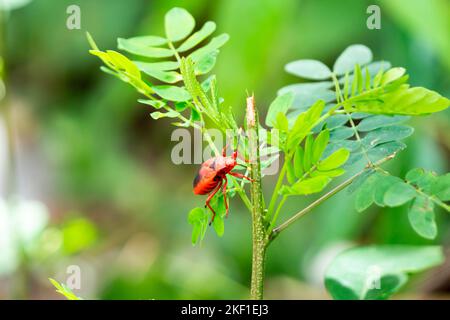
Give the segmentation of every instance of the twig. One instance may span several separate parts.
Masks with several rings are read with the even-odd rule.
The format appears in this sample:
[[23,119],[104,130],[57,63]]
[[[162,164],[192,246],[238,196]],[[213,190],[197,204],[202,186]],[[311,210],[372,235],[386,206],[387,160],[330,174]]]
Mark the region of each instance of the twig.
[[[297,220],[305,215],[323,202],[339,192],[344,189],[369,168],[372,166],[368,165],[362,170],[356,174],[346,180],[327,193],[325,194],[297,213],[277,227],[273,229],[269,237],[271,242],[278,234],[289,226]],[[378,166],[394,158],[397,155],[394,153],[376,162],[374,166]]]

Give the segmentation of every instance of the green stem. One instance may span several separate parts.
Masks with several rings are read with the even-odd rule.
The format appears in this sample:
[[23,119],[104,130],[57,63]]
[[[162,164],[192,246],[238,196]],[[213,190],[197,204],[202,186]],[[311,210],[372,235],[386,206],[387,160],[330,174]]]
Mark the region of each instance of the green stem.
[[173,52],[175,56],[175,57],[179,64],[181,63],[181,58],[178,52],[171,41],[168,41],[168,45],[169,47]]
[[283,183],[284,177],[286,173],[287,169],[287,164],[290,160],[290,157],[289,160],[287,154],[286,156],[276,184],[270,201],[267,213],[266,220],[270,219],[273,213],[278,197],[278,193]]
[[284,204],[287,199],[287,198],[286,194],[282,199],[278,205],[277,210],[276,210],[269,227],[268,229],[268,233],[270,234],[274,227],[279,214]]
[[[322,196],[300,211],[298,212],[286,221],[274,229],[269,235],[269,242],[273,241],[274,238],[282,231],[288,227],[293,223],[305,215],[323,202],[327,200],[339,192],[344,189],[349,185],[362,174],[371,166],[368,164],[365,169],[362,170],[346,180],[327,193]],[[394,158],[397,155],[394,153],[378,161],[373,165],[378,166]]]
[[247,98],[247,107],[246,118],[249,141],[250,167],[250,174],[252,179],[251,188],[252,214],[252,242],[253,246],[252,263],[251,288],[251,299],[258,300],[263,298],[264,280],[264,265],[267,245],[268,241],[264,223],[264,210],[261,180],[261,171],[259,155],[259,143],[258,124],[259,124],[257,111],[254,102],[254,97],[252,96]]

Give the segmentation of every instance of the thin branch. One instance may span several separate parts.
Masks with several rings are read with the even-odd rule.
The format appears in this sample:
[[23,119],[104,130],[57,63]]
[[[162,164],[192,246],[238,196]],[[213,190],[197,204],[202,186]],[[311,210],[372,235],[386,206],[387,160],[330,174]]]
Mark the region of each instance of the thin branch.
[[286,194],[282,199],[278,205],[278,206],[273,217],[268,229],[269,234],[273,229],[275,227],[276,221],[281,210],[284,204],[287,199],[287,198]]
[[[369,168],[370,168],[370,164],[362,170],[346,180],[327,193],[322,196],[300,211],[294,215],[286,221],[277,227],[273,229],[270,235],[270,242],[282,231],[316,207],[339,192],[344,189],[349,185]],[[374,166],[378,166],[392,159],[396,156],[396,152],[376,162]]]

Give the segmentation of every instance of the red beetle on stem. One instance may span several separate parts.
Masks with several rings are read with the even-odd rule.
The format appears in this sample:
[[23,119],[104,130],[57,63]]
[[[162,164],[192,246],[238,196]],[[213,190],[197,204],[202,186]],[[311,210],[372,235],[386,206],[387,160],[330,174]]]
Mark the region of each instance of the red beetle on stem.
[[222,156],[217,156],[209,159],[203,162],[193,182],[193,190],[194,194],[201,195],[209,194],[206,200],[205,207],[208,207],[212,211],[213,215],[209,225],[213,222],[216,214],[214,210],[210,205],[210,201],[218,191],[222,188],[226,210],[226,217],[228,217],[228,204],[226,194],[226,189],[228,184],[227,175],[228,174],[235,177],[252,181],[252,179],[240,173],[230,171],[237,165],[237,148],[231,156],[226,156],[226,145],[222,152]]

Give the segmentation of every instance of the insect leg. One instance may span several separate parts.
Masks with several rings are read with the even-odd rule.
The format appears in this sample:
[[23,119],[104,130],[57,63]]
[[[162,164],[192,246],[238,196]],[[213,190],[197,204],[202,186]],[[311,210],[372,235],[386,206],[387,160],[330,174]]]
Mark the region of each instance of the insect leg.
[[228,144],[227,144],[223,147],[222,152],[222,156],[225,157],[226,157],[226,153],[228,146]]
[[209,208],[213,214],[212,217],[211,222],[210,220],[209,225],[211,225],[214,220],[216,214],[214,210],[210,205],[210,202],[211,200],[220,188],[221,188],[222,184],[223,181],[221,180],[217,187],[211,192],[207,198],[206,203],[205,201],[205,206]]
[[249,181],[254,182],[254,180],[240,173],[234,172],[230,172],[229,174],[235,177],[243,179],[247,179]]
[[225,181],[222,188],[223,198],[224,196],[224,201],[226,209],[226,217],[228,217],[229,206],[228,205],[226,192],[227,194],[227,190],[228,181],[226,176],[223,177],[224,181]]

